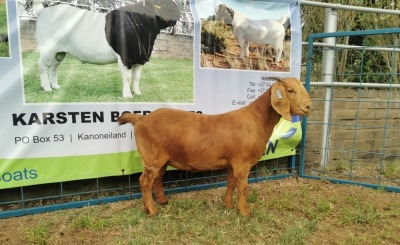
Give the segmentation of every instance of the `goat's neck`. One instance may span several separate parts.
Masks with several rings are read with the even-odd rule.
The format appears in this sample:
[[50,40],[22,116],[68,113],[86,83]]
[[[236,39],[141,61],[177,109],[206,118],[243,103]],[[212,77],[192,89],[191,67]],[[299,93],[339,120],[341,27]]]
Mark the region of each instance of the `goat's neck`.
[[272,133],[273,126],[277,124],[279,121],[281,117],[281,115],[276,112],[273,108],[271,104],[271,91],[269,90],[266,92],[248,106],[245,109],[253,114],[253,117],[257,123],[261,126],[260,129],[262,129],[264,135],[269,138],[271,133]]
[[241,12],[236,11],[236,13],[234,10],[232,15],[233,17],[232,21],[232,25],[235,26],[245,21],[246,20],[245,16],[240,13]]

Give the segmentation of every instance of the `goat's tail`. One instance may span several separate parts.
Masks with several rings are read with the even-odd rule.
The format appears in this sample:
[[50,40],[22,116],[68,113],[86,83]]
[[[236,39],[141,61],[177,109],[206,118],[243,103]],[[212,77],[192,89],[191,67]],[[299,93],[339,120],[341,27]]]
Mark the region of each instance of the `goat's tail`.
[[143,115],[137,114],[127,113],[125,113],[118,117],[117,121],[119,122],[119,125],[123,125],[127,123],[132,123],[130,124],[134,125],[143,118]]
[[32,8],[37,15],[39,15],[40,12],[43,8],[44,10],[44,7],[41,0],[34,0],[33,3]]

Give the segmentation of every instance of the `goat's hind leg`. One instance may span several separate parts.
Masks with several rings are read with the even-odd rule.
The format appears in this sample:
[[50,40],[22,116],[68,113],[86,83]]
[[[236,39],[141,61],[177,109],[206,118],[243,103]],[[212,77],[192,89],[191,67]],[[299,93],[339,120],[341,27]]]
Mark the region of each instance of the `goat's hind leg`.
[[140,85],[141,72],[143,65],[138,64],[134,64],[132,67],[132,72],[133,88],[133,92],[137,95],[141,95],[142,93],[141,94],[139,83]]
[[251,216],[251,213],[247,207],[247,200],[246,200],[248,184],[248,176],[252,165],[247,163],[239,163],[235,165],[233,165],[233,173],[236,180],[236,184],[238,193],[238,207],[239,213],[241,216],[245,216],[247,217]]
[[50,54],[51,55],[43,55],[42,52],[38,61],[38,67],[40,76],[41,86],[42,89],[47,92],[51,92],[52,90],[51,85],[50,87],[49,69],[54,59],[54,55]]
[[224,202],[225,208],[230,209],[234,208],[233,198],[233,194],[236,187],[236,180],[233,173],[233,169],[230,167],[228,167],[227,172],[227,187],[224,199]]
[[168,199],[164,191],[162,182],[163,176],[166,170],[167,166],[168,165],[164,165],[160,170],[158,175],[154,181],[153,188],[156,200],[160,205],[164,205],[168,204]]
[[160,169],[153,167],[148,167],[144,164],[143,163],[144,169],[139,179],[143,202],[146,211],[149,215],[150,216],[154,216],[157,214],[157,210],[155,206],[155,204],[152,197],[152,188],[154,181],[157,177],[159,174]]
[[64,52],[59,52],[61,53],[57,53],[54,60],[49,68],[49,73],[50,85],[52,89],[56,89],[56,90],[60,89],[60,87],[58,83],[57,72],[58,67],[62,62],[66,55],[66,53]]
[[123,98],[133,98],[133,96],[130,89],[130,86],[132,82],[132,77],[131,70],[126,67],[123,63],[120,57],[118,55],[118,64],[119,68],[122,78],[123,86],[123,90],[122,92]]

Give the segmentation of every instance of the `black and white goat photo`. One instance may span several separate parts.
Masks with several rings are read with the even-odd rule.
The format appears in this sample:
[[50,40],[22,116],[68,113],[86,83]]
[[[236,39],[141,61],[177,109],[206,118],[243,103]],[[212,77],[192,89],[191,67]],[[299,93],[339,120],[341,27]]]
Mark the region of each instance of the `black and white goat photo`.
[[[150,60],[155,42],[161,31],[165,29],[174,29],[177,22],[181,17],[181,12],[176,2],[172,0],[142,0],[136,3],[129,3],[108,11],[92,11],[88,9],[67,4],[59,4],[46,6],[39,0],[33,0],[32,9],[37,16],[35,33],[36,49],[38,56],[36,65],[40,81],[25,81],[25,91],[35,83],[37,87],[46,92],[52,92],[75,86],[69,83],[69,69],[79,72],[81,69],[84,73],[77,78],[80,84],[103,79],[102,70],[108,70],[107,64],[118,64],[115,68],[122,78],[122,97],[120,92],[120,98],[137,101],[142,92],[139,85],[141,79],[146,82],[149,78],[142,76],[142,69],[147,62],[154,66]],[[181,64],[172,62],[168,63],[170,59],[162,59],[160,71],[179,72]],[[81,62],[73,68],[60,69],[62,63],[77,62]],[[192,90],[192,74],[188,74],[186,83],[188,90]],[[116,90],[106,85],[105,93]],[[168,85],[167,76],[162,87],[157,90],[161,90]],[[92,63],[99,68],[86,69]],[[102,86],[106,82],[102,81],[93,86]],[[190,102],[191,98],[181,99],[184,102]],[[157,67],[149,67],[149,70],[157,70]],[[60,78],[65,71],[67,77]],[[157,103],[157,97],[150,99]],[[192,66],[191,62],[186,61],[188,66]],[[162,75],[150,75],[150,78]],[[113,99],[104,98],[105,102]],[[66,61],[74,58],[76,61]],[[82,98],[83,103],[88,99]],[[85,91],[86,95],[91,91]],[[177,76],[173,73],[172,78]],[[30,62],[26,61],[24,66]],[[118,86],[121,92],[121,85]]]

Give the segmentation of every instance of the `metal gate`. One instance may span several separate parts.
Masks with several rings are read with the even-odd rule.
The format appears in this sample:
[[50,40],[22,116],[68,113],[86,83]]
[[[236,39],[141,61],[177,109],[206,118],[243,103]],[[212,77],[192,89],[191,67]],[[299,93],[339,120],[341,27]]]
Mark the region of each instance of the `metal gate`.
[[[315,34],[309,36],[308,44],[306,86],[309,91],[313,101],[313,112],[311,116],[303,121],[304,137],[302,141],[299,176],[310,178],[325,179],[337,183],[355,184],[384,190],[400,192],[400,61],[400,28],[391,29]],[[352,45],[343,45],[348,42]]]
[[[139,180],[140,173],[138,174],[72,181],[14,188],[0,190],[0,219],[12,217],[81,207],[134,199],[141,198]],[[226,186],[226,170],[201,172],[192,173],[184,171],[173,170],[167,172],[164,176],[163,182],[166,194],[200,190],[219,187]],[[249,183],[285,178],[293,176],[295,168],[295,156],[290,156],[261,162],[252,168],[249,177]]]

